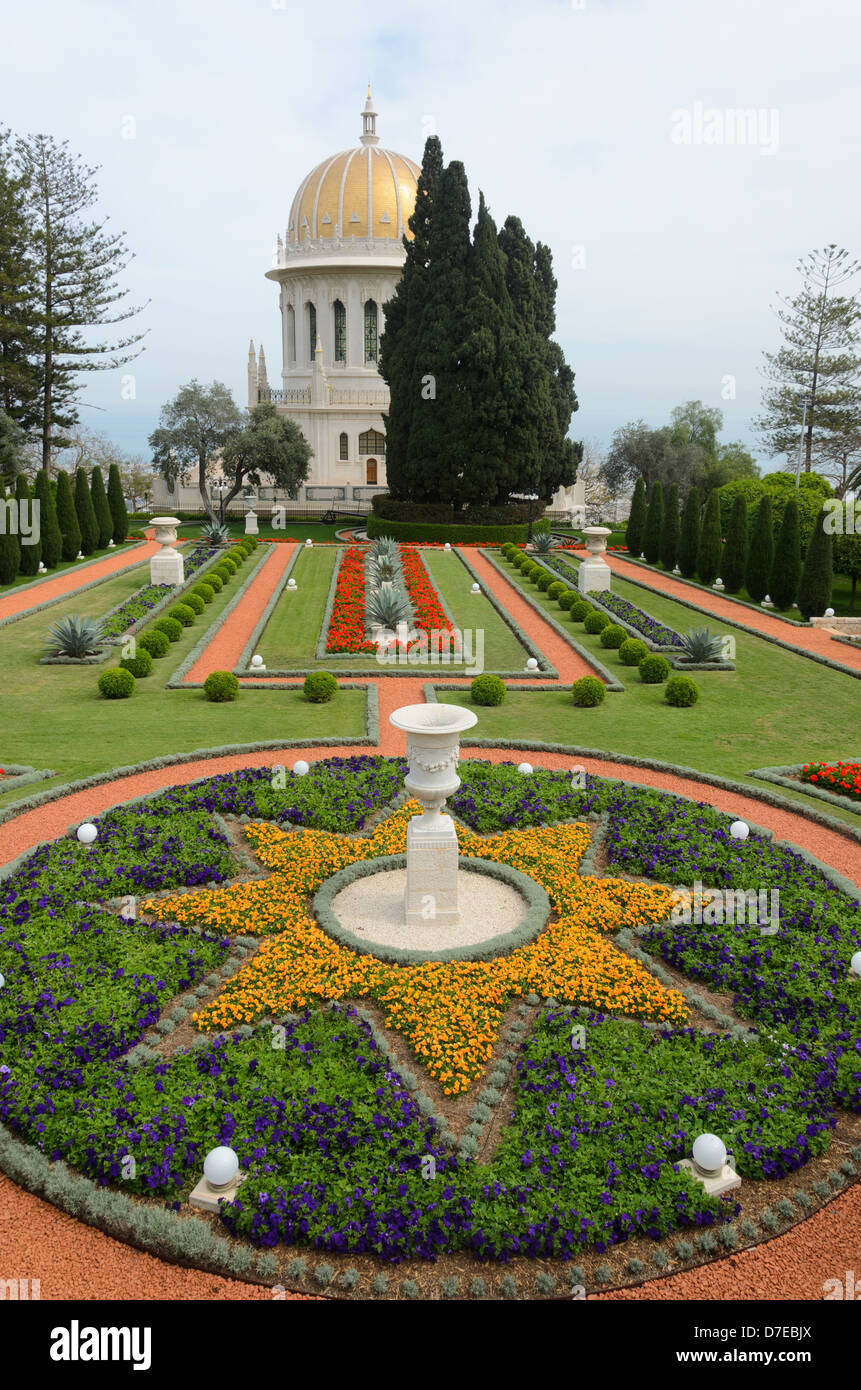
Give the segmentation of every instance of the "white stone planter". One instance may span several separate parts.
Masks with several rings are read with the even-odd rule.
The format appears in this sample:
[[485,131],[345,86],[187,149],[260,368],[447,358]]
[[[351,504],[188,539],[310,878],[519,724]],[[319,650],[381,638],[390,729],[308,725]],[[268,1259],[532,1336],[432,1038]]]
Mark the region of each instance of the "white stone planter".
[[183,556],[173,548],[177,538],[177,529],[181,523],[177,517],[154,517],[151,524],[155,527],[155,541],[162,547],[150,560],[150,578],[152,584],[179,586],[185,581]]
[[589,556],[579,565],[578,586],[581,593],[592,591],[610,590],[611,586],[611,571],[603,557],[606,551],[607,539],[612,532],[609,528],[594,526],[585,528],[582,533]]

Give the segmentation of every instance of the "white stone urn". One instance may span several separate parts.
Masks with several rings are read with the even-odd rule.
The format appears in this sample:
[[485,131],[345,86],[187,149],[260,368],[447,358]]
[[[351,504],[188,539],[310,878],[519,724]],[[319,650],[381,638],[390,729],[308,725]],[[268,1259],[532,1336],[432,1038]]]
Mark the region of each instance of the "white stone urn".
[[174,517],[154,517],[151,523],[155,529],[155,541],[162,547],[150,560],[150,575],[152,584],[178,586],[185,581],[183,556],[173,548],[177,538],[177,529],[181,524],[179,519]]
[[607,539],[612,532],[608,527],[592,526],[583,529],[582,533],[588,553],[587,558],[579,565],[578,586],[581,593],[592,591],[609,590],[611,586],[611,571],[603,557],[606,551]]
[[407,757],[409,768],[404,783],[406,790],[422,804],[424,814],[410,819],[407,835],[407,881],[405,895],[405,921],[414,924],[436,921],[447,924],[460,922],[457,891],[458,852],[455,828],[451,816],[441,814],[446,800],[461,786],[457,773],[460,734],[477,723],[477,716],[470,710],[455,705],[421,704],[399,708],[390,715],[390,723],[407,734]]

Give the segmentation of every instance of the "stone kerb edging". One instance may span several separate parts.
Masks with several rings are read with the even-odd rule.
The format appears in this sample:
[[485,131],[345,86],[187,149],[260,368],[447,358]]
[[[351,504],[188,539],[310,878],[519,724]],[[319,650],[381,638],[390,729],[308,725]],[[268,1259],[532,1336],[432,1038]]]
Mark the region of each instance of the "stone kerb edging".
[[482,549],[481,553],[484,559],[494,567],[502,578],[513,584],[519,595],[588,665],[600,675],[610,693],[624,693],[625,686],[616,674],[612,673],[595,655],[580,644],[569,630],[564,627],[553,615],[546,611],[524,587],[508,575],[492,552]]
[[336,872],[322,884],[312,898],[312,910],[321,928],[341,944],[360,954],[366,954],[393,964],[421,964],[427,962],[447,962],[456,960],[489,959],[505,954],[533,940],[546,924],[550,916],[551,906],[547,893],[540,885],[507,864],[461,856],[458,861],[458,871],[484,875],[497,879],[515,889],[527,902],[528,910],[522,922],[511,931],[499,934],[480,943],[437,951],[400,948],[362,940],[347,929],[333,911],[331,905],[336,894],[360,878],[375,874],[405,868],[407,861],[405,853],[358,861]]
[[[808,764],[781,765],[752,769],[749,775],[803,793],[823,802],[838,806],[855,814],[861,816],[861,801],[854,800],[836,792],[830,792],[813,784],[792,778],[791,773],[800,774]],[[861,762],[861,758],[848,758],[841,761],[854,762]]]
[[[550,676],[559,679],[559,673],[542,651],[519,625],[498,597],[482,583],[482,577],[459,547],[455,552],[460,563],[464,566],[475,582],[479,583],[482,594],[489,602],[515,636],[526,649],[529,655],[538,661],[540,669],[532,676],[524,670],[513,674],[529,679],[541,679]],[[482,548],[481,553],[484,559],[491,558],[489,552]]]
[[328,653],[326,649],[333,610],[339,574],[344,554],[347,547],[339,546],[337,550],[331,580],[324,610],[323,617],[315,651],[315,660],[320,661],[338,661],[344,658],[353,659],[361,653]]
[[[718,590],[694,580],[658,568],[629,554],[621,555],[614,551],[614,555],[623,562],[633,564],[645,571],[687,586],[701,593],[711,595],[737,604],[742,608],[764,615],[795,629],[809,630],[807,624],[802,620],[792,619],[768,609],[763,609],[761,605],[740,598],[723,590]],[[682,603],[669,594],[664,596]],[[630,580],[630,582],[639,584],[643,581]],[[620,574],[620,578],[627,580],[627,576]],[[654,586],[644,585],[648,589]],[[731,618],[724,621],[732,622]]]
[[[65,600],[73,598],[86,591],[120,576],[129,569],[134,568],[134,563],[121,569],[112,571],[73,589],[57,595],[53,598],[31,606],[19,612],[0,619],[0,628],[32,616]],[[22,591],[27,591],[44,583],[49,579],[56,579],[59,575],[53,571],[32,584],[24,585],[9,590],[8,594],[0,595],[0,598],[9,597]],[[104,563],[110,556],[101,556],[94,559],[83,562],[75,567],[75,573],[93,565]],[[126,553],[130,553],[151,543],[145,540],[136,542],[129,546]],[[60,570],[60,575],[67,572]]]
[[238,676],[245,675],[250,668],[250,659],[254,655],[260,639],[284,590],[304,548],[302,544],[297,542],[294,551],[289,560],[287,565],[275,586],[248,641],[242,651],[233,672]]
[[2,768],[4,775],[0,780],[0,795],[14,789],[18,789],[26,785],[51,778],[57,775],[53,770],[44,769],[40,770],[28,765],[21,765],[10,763],[3,763]]
[[[270,556],[271,552],[262,547],[258,547],[262,552],[256,564],[252,564],[251,568],[221,613],[212,619],[201,636],[165,684],[164,689],[198,689],[203,687],[203,682],[185,682],[185,677],[205,651],[212,639],[214,630],[223,623],[240,603],[246,590],[257,576],[260,569]],[[235,579],[235,575],[230,578]]]

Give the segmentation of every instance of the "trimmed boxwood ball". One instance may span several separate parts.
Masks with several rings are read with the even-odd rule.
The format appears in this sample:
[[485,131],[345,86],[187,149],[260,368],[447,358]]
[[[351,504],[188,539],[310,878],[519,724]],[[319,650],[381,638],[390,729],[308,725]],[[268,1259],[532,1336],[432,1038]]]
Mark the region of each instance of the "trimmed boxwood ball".
[[566,586],[560,581],[552,581],[549,585],[546,590],[548,597],[553,600],[558,600],[562,593],[566,591]]
[[544,592],[548,591],[552,583],[554,582],[550,573],[542,569],[539,573],[537,580],[537,584],[539,589]]
[[195,610],[184,603],[178,603],[169,610],[167,615],[177,621],[184,627],[188,627],[194,624],[195,618]]
[[584,624],[586,632],[595,635],[601,633],[610,623],[609,617],[603,613],[595,610],[587,616]]
[[138,651],[146,651],[154,658],[160,658],[167,654],[170,644],[170,640],[165,632],[153,629],[142,634],[137,640]]
[[220,578],[222,586],[227,584],[230,580],[233,572],[222,562],[210,573]]
[[574,682],[572,689],[572,700],[575,706],[582,707],[595,707],[605,699],[606,689],[603,683],[599,678],[592,676],[585,676]]
[[203,598],[194,592],[184,594],[183,605],[192,609],[195,614],[199,616],[204,610],[205,606]]
[[191,592],[203,600],[203,604],[208,604],[213,601],[215,594],[215,589],[207,582],[200,582]]
[[203,686],[205,697],[210,702],[226,702],[235,700],[239,690],[239,681],[235,674],[229,671],[215,670],[208,675]]
[[649,654],[649,649],[646,643],[639,639],[628,637],[619,648],[619,654],[623,663],[628,666],[637,666],[643,658]]
[[575,603],[578,601],[578,596],[575,590],[563,588],[563,592],[558,595],[557,600],[559,607],[565,611],[570,611]]
[[484,674],[473,679],[470,688],[470,695],[473,702],[481,706],[498,706],[505,700],[506,692],[504,681],[498,676],[491,674]]
[[572,604],[570,610],[572,620],[576,622],[585,622],[586,618],[592,613],[596,611],[589,603],[578,596]]
[[600,635],[600,641],[602,646],[609,649],[619,649],[626,639],[627,634],[624,628],[617,624],[610,624],[603,629]]
[[144,648],[139,646],[137,656],[122,658],[119,664],[120,668],[130,672],[135,679],[143,678],[151,674],[153,667],[153,656]]
[[663,683],[667,678],[671,669],[669,662],[662,656],[658,654],[650,654],[640,660],[638,667],[641,681],[648,684],[654,684]]
[[237,560],[230,554],[227,554],[219,564],[219,569],[223,566],[227,568],[231,573],[235,573],[238,566]]
[[338,683],[336,678],[332,673],[325,671],[315,671],[306,676],[303,687],[305,698],[314,703],[325,703],[332,699],[338,690]]
[[171,616],[164,616],[156,621],[153,625],[153,629],[164,633],[172,643],[180,640],[183,632],[183,625]]
[[690,677],[683,674],[675,674],[667,682],[665,693],[665,699],[671,705],[678,707],[690,707],[698,700],[700,692],[697,683]]
[[98,688],[102,696],[109,699],[121,699],[130,697],[133,693],[135,688],[135,679],[130,671],[121,667],[113,667],[103,671],[98,680]]
[[223,582],[222,577],[213,570],[207,571],[206,585],[212,588],[215,594],[220,592],[223,586]]

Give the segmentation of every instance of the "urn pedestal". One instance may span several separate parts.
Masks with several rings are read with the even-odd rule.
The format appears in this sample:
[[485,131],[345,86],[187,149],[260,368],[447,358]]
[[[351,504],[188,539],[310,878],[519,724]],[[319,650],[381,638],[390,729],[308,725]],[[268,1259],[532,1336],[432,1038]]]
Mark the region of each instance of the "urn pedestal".
[[422,804],[423,814],[410,820],[407,833],[407,878],[404,907],[406,923],[411,924],[434,922],[449,924],[460,922],[458,902],[458,849],[455,828],[451,817],[441,813],[446,801],[461,785],[457,772],[460,734],[477,723],[476,715],[460,706],[425,704],[403,707],[390,715],[390,723],[407,734],[407,757],[409,768],[404,784],[407,791]]
[[245,519],[245,535],[259,535],[258,520],[256,514],[252,507],[247,513]]
[[606,551],[607,538],[611,533],[609,528],[594,526],[585,528],[582,532],[589,556],[579,565],[578,586],[581,593],[592,591],[610,590],[611,586],[611,570],[602,557]]
[[155,517],[152,521],[155,531],[155,541],[163,547],[150,560],[150,580],[153,585],[164,585],[177,586],[183,584],[185,579],[183,556],[173,548],[177,538],[177,529],[181,523],[177,517]]

